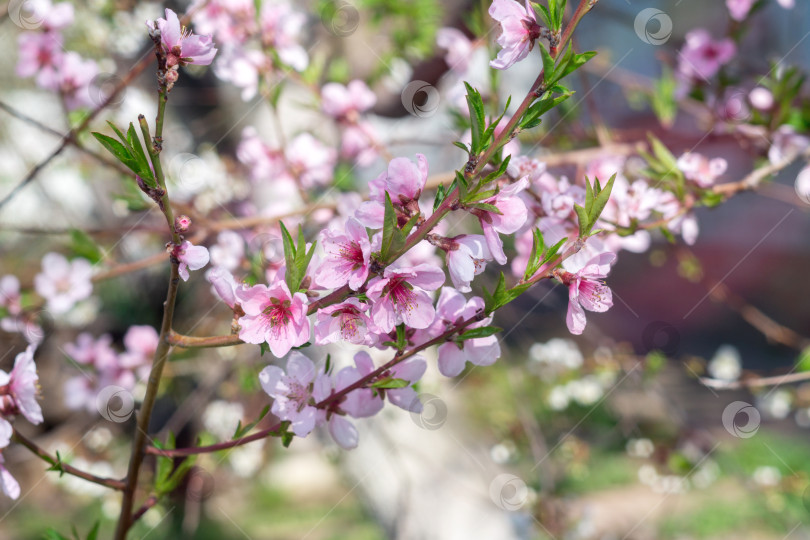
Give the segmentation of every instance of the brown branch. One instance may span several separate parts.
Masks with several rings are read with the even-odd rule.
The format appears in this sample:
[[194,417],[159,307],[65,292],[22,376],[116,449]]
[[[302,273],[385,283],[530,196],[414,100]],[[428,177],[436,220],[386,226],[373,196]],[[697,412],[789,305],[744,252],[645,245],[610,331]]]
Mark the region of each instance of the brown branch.
[[779,385],[806,381],[810,380],[810,372],[804,371],[775,376],[763,377],[751,377],[735,381],[727,381],[710,378],[698,378],[701,383],[710,388],[722,390],[730,390],[746,388],[753,388],[769,386],[779,386]]
[[66,464],[56,457],[51,455],[32,441],[24,436],[14,428],[12,439],[25,447],[41,459],[53,466],[57,466],[60,473],[68,474],[102,486],[117,490],[124,490],[124,481],[101,477],[92,474],[81,470]]

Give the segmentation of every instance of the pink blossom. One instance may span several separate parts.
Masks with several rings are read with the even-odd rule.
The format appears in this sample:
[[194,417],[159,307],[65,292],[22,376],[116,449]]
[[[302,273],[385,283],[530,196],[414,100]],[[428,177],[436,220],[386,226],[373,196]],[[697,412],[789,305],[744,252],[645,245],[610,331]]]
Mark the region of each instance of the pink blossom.
[[341,156],[347,159],[354,160],[358,166],[365,167],[371,165],[378,156],[378,152],[376,144],[377,136],[375,130],[371,124],[367,122],[359,121],[357,123],[346,125],[343,130],[341,138]]
[[60,35],[48,32],[44,33],[26,32],[18,35],[18,62],[16,66],[16,75],[25,78],[37,75],[37,85],[44,88],[53,88],[57,70],[63,56],[62,39]]
[[33,20],[37,20],[41,21],[40,29],[49,32],[60,30],[69,26],[74,22],[74,10],[73,5],[69,2],[59,2],[54,4],[49,0],[28,0],[24,5],[24,9],[29,11],[28,19]]
[[419,399],[413,384],[419,381],[424,374],[427,368],[427,363],[421,356],[414,356],[396,365],[390,369],[390,376],[395,379],[401,379],[411,383],[405,387],[385,390],[385,394],[391,403],[407,411],[417,413],[421,413],[423,409],[423,405]]
[[[493,335],[485,337],[465,340],[459,343],[449,341],[439,346],[437,351],[439,371],[445,376],[454,377],[460,374],[463,370],[467,361],[479,366],[491,365],[499,358],[501,353],[498,338]],[[459,292],[449,287],[443,287],[437,305],[437,321],[432,330],[434,337],[439,335],[449,329],[454,325],[476,315],[484,309],[484,301],[479,297],[474,297],[468,300]],[[491,316],[479,322],[472,323],[467,328],[475,328],[489,325],[492,321]]]
[[[6,496],[16,500],[19,496],[21,491],[19,483],[16,480],[4,466],[4,459],[2,453],[0,453],[0,487]],[[7,431],[9,438],[11,433],[11,425],[1,419],[0,420],[0,431]],[[2,428],[4,423],[8,428]]]
[[751,8],[755,2],[755,0],[726,0],[726,5],[732,18],[737,21],[741,21],[746,18]]
[[774,104],[774,97],[771,91],[763,87],[755,87],[749,92],[748,98],[751,105],[757,109],[764,111],[770,110]]
[[527,176],[529,182],[533,183],[540,180],[541,176],[546,172],[546,164],[534,158],[526,156],[513,156],[508,165],[507,169],[507,173],[512,179],[517,180]]
[[679,169],[683,172],[686,178],[695,182],[701,187],[710,187],[718,177],[725,173],[727,166],[726,160],[721,158],[708,159],[704,156],[696,153],[688,152],[678,158],[677,165]]
[[307,68],[309,60],[306,50],[297,42],[308,20],[304,13],[293,11],[287,3],[278,3],[264,2],[260,16],[261,39],[264,45],[273,47],[277,53],[281,61],[297,71],[302,71]]
[[19,353],[16,357],[11,373],[0,370],[0,413],[6,417],[22,414],[30,422],[36,425],[43,421],[42,411],[36,398],[38,390],[38,377],[34,360],[34,353],[37,348],[33,345],[29,345],[24,352]]
[[116,368],[118,364],[118,356],[112,348],[112,337],[107,334],[101,335],[98,339],[94,339],[92,335],[85,331],[77,336],[75,343],[67,343],[64,348],[66,353],[76,362],[79,364],[92,367],[99,371],[105,371]]
[[[341,402],[340,409],[355,418],[361,418],[370,417],[378,413],[383,408],[384,404],[378,392],[371,388],[357,388],[347,393]],[[347,367],[340,370],[335,377],[335,392],[341,392],[364,377],[375,371],[375,366],[369,354],[362,350],[354,356],[355,366]]]
[[219,233],[217,237],[217,243],[209,247],[210,261],[213,267],[220,267],[231,272],[239,267],[245,254],[245,242],[241,235],[233,231],[227,230]]
[[79,258],[69,261],[62,255],[55,253],[47,253],[42,260],[42,272],[34,277],[34,284],[36,292],[47,300],[47,310],[54,314],[62,314],[67,312],[79,301],[86,299],[91,295],[93,288],[91,280],[92,272],[92,265],[85,259]]
[[64,100],[67,109],[71,110],[94,105],[91,95],[90,85],[99,72],[97,63],[91,59],[84,59],[77,53],[70,51],[63,56],[56,71],[52,90],[58,91]]
[[188,281],[189,277],[189,270],[195,271],[204,267],[209,261],[209,254],[208,249],[203,246],[195,246],[189,241],[184,241],[178,246],[174,246],[172,250],[172,254],[179,262],[178,272],[183,281]]
[[300,182],[301,186],[306,189],[311,188],[316,185],[325,185],[332,181],[337,156],[334,149],[328,147],[308,133],[302,133],[295,137],[288,145],[285,152],[289,173]]
[[124,344],[126,351],[120,355],[120,366],[127,369],[145,368],[151,364],[160,341],[158,332],[154,327],[147,325],[134,325],[129,328],[124,337]]
[[386,171],[369,183],[370,189],[369,201],[364,202],[357,211],[355,216],[360,223],[367,227],[377,229],[382,227],[384,214],[385,193],[389,195],[393,204],[413,211],[418,210],[418,199],[425,185],[428,174],[428,165],[426,157],[421,154],[416,154],[416,164],[407,158],[399,157],[391,160]]
[[4,466],[4,459],[1,450],[9,445],[13,431],[12,425],[4,418],[0,417],[0,488],[4,494],[12,499],[17,499],[20,494],[20,488],[19,484]]
[[798,134],[793,126],[786,124],[779,127],[773,134],[773,140],[768,152],[769,161],[773,164],[778,163],[790,157],[798,154],[810,147],[810,137]]
[[259,375],[259,381],[264,391],[275,400],[270,411],[281,420],[290,421],[292,430],[298,437],[304,437],[311,432],[322,417],[323,413],[314,407],[315,403],[325,399],[328,395],[330,383],[327,376],[318,372],[311,360],[297,351],[293,351],[290,355],[287,363],[286,372],[277,366],[266,366]]
[[166,55],[166,65],[170,68],[178,65],[183,66],[187,64],[208,65],[212,62],[217,50],[213,45],[211,36],[201,36],[192,34],[191,31],[181,26],[179,19],[173,10],[166,8],[165,13],[166,19],[160,18],[151,23],[147,20],[147,26],[152,30],[159,31],[163,50]]
[[269,286],[261,285],[236,290],[235,294],[246,314],[238,320],[241,327],[239,337],[248,343],[257,344],[267,342],[273,355],[279,358],[287,354],[291,348],[305,344],[310,339],[310,328],[307,316],[307,297],[302,293],[291,294],[284,280],[278,280]]
[[255,2],[251,0],[195,0],[189,9],[193,16],[195,28],[205,35],[214,35],[219,44],[226,44],[239,43],[245,41],[249,35],[256,31],[255,14]]
[[225,47],[214,67],[214,72],[218,78],[242,89],[241,98],[245,101],[251,100],[258,92],[260,79],[263,74],[268,73],[272,70],[272,61],[262,52],[257,50],[238,47]]
[[239,286],[230,272],[221,267],[214,267],[207,273],[206,278],[212,285],[212,291],[224,302],[233,309],[236,303],[235,291]]
[[343,119],[351,121],[356,121],[358,114],[371,109],[376,103],[376,96],[362,80],[353,80],[345,86],[334,82],[325,84],[321,90],[321,107],[324,113],[337,119]]
[[499,264],[505,264],[507,259],[503,249],[503,243],[498,233],[511,234],[517,231],[527,222],[528,212],[524,202],[517,195],[528,186],[528,179],[524,177],[520,180],[502,187],[495,196],[483,200],[480,202],[496,206],[501,214],[484,210],[476,209],[472,212],[478,217],[491,254]]
[[727,38],[717,41],[713,40],[708,32],[703,29],[698,29],[689,32],[686,36],[686,43],[680,52],[679,69],[680,75],[691,81],[706,80],[715,75],[723,65],[729,62],[737,52],[733,40]]
[[21,306],[20,283],[16,276],[12,275],[5,275],[0,280],[0,307],[4,307],[9,314],[14,316],[19,314],[21,310]]
[[471,292],[470,282],[485,269],[486,262],[492,260],[492,256],[483,235],[461,235],[448,240],[449,247],[446,258],[449,273],[454,286],[461,292]]
[[355,218],[349,218],[343,231],[332,229],[325,229],[321,234],[321,244],[324,248],[325,254],[322,263],[315,276],[316,282],[323,287],[330,288],[338,288],[348,283],[349,287],[353,290],[358,290],[368,278],[371,248],[366,230]]
[[433,321],[435,313],[431,298],[426,291],[437,290],[445,280],[445,274],[439,269],[426,264],[422,264],[414,267],[395,269],[387,267],[382,278],[374,278],[367,290],[367,295],[372,301],[372,320],[385,333],[391,332],[397,324],[403,323],[412,328],[427,328]]
[[460,30],[456,28],[444,27],[437,30],[436,37],[437,46],[446,51],[445,57],[445,61],[451,70],[457,73],[462,74],[467,72],[472,55],[474,51],[473,44],[467,36]]
[[369,305],[361,302],[356,298],[350,298],[343,302],[331,305],[318,310],[314,327],[316,345],[321,345],[337,342],[341,340],[356,344],[368,343],[369,329],[374,327],[367,313]]
[[533,47],[535,42],[540,35],[540,27],[537,23],[535,12],[529,0],[525,1],[525,7],[512,0],[494,0],[489,9],[489,15],[499,23],[502,31],[501,35],[497,38],[497,43],[502,47],[495,60],[490,61],[490,66],[496,69],[504,70],[526,57]]
[[615,254],[611,252],[605,252],[590,259],[585,265],[578,268],[568,259],[563,262],[564,271],[556,271],[555,275],[565,285],[569,288],[569,303],[566,320],[569,331],[573,334],[578,335],[582,333],[586,325],[586,318],[584,309],[595,312],[605,312],[612,306],[612,291],[601,281],[608,275],[611,265],[615,260]]
[[264,143],[255,128],[251,127],[246,127],[242,133],[242,139],[237,148],[236,153],[240,162],[247,166],[250,170],[250,175],[253,180],[264,181],[280,174],[284,168],[284,159],[280,152],[272,149]]
[[[585,199],[585,190],[582,186],[570,184],[567,177],[562,177],[556,181],[551,189],[547,189],[541,192],[541,205],[545,215],[562,220],[571,218],[574,213],[574,204],[583,204]],[[552,179],[551,175],[546,174],[541,176],[537,183],[543,182],[547,183],[551,183]]]

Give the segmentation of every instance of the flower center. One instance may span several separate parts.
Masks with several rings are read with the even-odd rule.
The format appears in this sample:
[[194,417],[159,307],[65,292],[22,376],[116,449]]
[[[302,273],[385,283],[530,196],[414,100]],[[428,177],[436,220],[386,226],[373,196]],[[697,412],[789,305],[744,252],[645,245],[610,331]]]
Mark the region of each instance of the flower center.
[[363,254],[359,244],[352,242],[346,242],[340,244],[338,251],[339,256],[346,261],[352,263],[354,269],[361,267],[364,262]]
[[388,294],[392,302],[399,308],[405,310],[410,310],[413,308],[415,297],[413,290],[413,286],[400,277],[390,279],[388,286]]

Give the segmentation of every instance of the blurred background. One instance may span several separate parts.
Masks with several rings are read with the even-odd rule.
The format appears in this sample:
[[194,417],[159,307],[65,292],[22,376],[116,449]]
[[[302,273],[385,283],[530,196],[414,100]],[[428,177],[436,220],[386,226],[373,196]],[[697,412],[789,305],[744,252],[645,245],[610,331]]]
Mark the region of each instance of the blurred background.
[[[572,337],[565,328],[566,288],[542,283],[497,314],[504,356],[492,367],[471,367],[455,380],[441,377],[435,367],[435,351],[427,351],[428,373],[420,384],[425,410],[420,416],[389,408],[373,419],[358,422],[360,447],[346,453],[321,432],[284,448],[274,439],[200,457],[184,484],[142,517],[132,538],[413,539],[810,539],[810,383],[715,390],[698,381],[703,376],[732,381],[810,370],[810,280],[809,207],[794,191],[799,164],[783,171],[758,192],[742,194],[713,209],[699,209],[700,236],[693,247],[658,236],[645,254],[622,252],[608,280],[615,304],[606,314],[589,314],[586,333]],[[740,180],[763,158],[736,133],[714,129],[702,109],[686,106],[665,126],[650,105],[651,90],[665,71],[675,69],[686,32],[701,26],[718,38],[732,29],[725,2],[602,0],[575,31],[576,48],[600,54],[569,82],[577,94],[535,133],[521,137],[523,152],[538,158],[606,144],[598,130],[606,127],[609,145],[590,157],[614,157],[653,133],[677,156],[688,150],[728,160],[727,180]],[[467,32],[488,3],[426,0],[358,0],[355,4],[301,3],[293,7],[308,14],[301,39],[313,64],[324,66],[319,80],[367,79],[379,100],[368,118],[394,155],[427,154],[432,175],[454,171],[466,158],[451,143],[460,136],[453,115],[459,82],[435,44],[436,30],[447,25]],[[61,152],[0,213],[0,274],[14,274],[29,288],[45,252],[87,253],[86,237],[100,250],[99,265],[112,267],[151,257],[162,250],[162,216],[146,206],[122,175],[73,147]],[[165,154],[175,199],[202,214],[260,203],[239,201],[250,185],[236,151],[247,125],[272,142],[306,129],[333,145],[340,135],[321,121],[302,81],[288,81],[276,108],[260,95],[243,101],[240,90],[218,79],[214,68],[185,70],[171,95]],[[96,283],[93,299],[58,320],[40,312],[44,337],[37,356],[45,424],[21,428],[49,451],[102,476],[123,477],[134,418],[120,424],[64,407],[63,382],[79,373],[63,349],[83,331],[109,335],[119,348],[130,325],[159,325],[167,265],[163,263]],[[155,431],[176,433],[178,447],[229,439],[237,426],[255,420],[267,400],[255,376],[269,361],[253,346],[176,353],[152,423]],[[114,528],[120,497],[86,482],[52,472],[20,446],[4,449],[5,465],[24,486],[19,501],[0,498],[0,539],[43,538],[49,526],[69,537],[72,524],[83,536],[100,518],[103,538]],[[58,145],[60,138],[36,125],[36,121],[62,135],[82,114],[65,111],[56,96],[15,75],[18,26],[8,15],[0,21],[0,100],[29,119],[0,110],[0,195],[5,195]],[[188,5],[93,0],[75,3],[76,22],[64,32],[71,47],[99,61],[99,87],[118,83],[150,48],[142,21],[161,16],[163,6],[186,12]],[[748,91],[775,63],[810,68],[810,3],[799,0],[791,11],[767,0],[747,24],[732,71]],[[215,335],[229,332],[230,311],[216,302],[201,278],[181,288],[176,327],[182,334]],[[142,112],[150,119],[157,102],[151,66],[90,126],[103,131],[105,118],[124,126]],[[661,44],[646,43],[633,27],[639,13],[648,7],[660,10],[672,23],[671,35]],[[540,56],[534,53],[502,76],[502,96],[522,97],[536,76]],[[344,188],[363,185],[386,167],[380,156],[371,164],[335,174]],[[478,50],[466,79],[479,88],[488,86],[487,47]],[[1,332],[3,370],[26,343],[21,333]],[[330,354],[340,362],[350,361],[354,347],[309,348],[313,361]],[[431,114],[414,114],[402,91],[415,80],[431,88],[412,100]],[[580,179],[584,162],[557,163],[550,159],[549,171]],[[267,208],[278,196],[269,184],[261,195]]]

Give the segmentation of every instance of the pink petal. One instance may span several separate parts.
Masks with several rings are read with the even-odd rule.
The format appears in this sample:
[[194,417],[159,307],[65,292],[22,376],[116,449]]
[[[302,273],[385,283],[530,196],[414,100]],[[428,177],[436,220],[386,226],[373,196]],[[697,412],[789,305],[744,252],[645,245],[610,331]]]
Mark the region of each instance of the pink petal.
[[338,445],[345,449],[352,449],[357,447],[359,440],[359,435],[354,425],[349,421],[338,415],[333,415],[330,420],[328,426],[330,434]]

